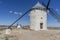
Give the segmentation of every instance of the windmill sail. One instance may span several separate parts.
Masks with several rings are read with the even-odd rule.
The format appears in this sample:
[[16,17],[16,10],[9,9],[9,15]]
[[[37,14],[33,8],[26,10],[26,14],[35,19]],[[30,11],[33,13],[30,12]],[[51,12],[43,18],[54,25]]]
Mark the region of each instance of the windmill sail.
[[49,0],[46,6],[42,1],[41,4],[45,7],[46,7],[47,10],[49,6],[51,0]]
[[54,10],[50,8],[49,7],[49,11],[52,12],[50,14],[56,19],[58,20],[56,21],[60,21],[60,15]]
[[47,6],[42,2],[41,4],[45,7]]
[[30,11],[30,9],[27,11],[20,17],[11,24],[8,28],[11,29],[12,24],[13,25],[23,17]]
[[57,19],[58,22],[60,22],[60,16],[54,9],[50,8],[48,8],[50,1],[51,0],[49,0],[47,6],[42,2],[42,5],[45,7],[47,7],[45,8],[51,12],[50,14],[56,19]]
[[49,6],[51,0],[49,0],[47,4],[47,8],[46,6],[47,10]]

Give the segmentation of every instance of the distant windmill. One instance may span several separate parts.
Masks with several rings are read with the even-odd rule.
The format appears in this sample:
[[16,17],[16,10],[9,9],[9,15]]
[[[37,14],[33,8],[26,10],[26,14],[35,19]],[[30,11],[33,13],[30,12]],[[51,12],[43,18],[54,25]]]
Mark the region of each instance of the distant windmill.
[[50,1],[52,0],[49,0],[46,6],[42,1],[42,4],[38,3],[37,2],[36,6],[30,9],[26,12],[20,17],[9,26],[8,28],[11,28],[12,24],[13,25],[22,18],[25,16],[23,15],[26,15],[29,11],[30,13],[30,22],[31,26],[30,24],[30,29],[35,30],[40,30],[41,29],[46,30],[47,28],[47,11],[52,12],[50,14],[56,19],[58,20],[56,21],[60,21],[60,15],[59,15],[55,12],[56,11],[50,8],[49,7]]

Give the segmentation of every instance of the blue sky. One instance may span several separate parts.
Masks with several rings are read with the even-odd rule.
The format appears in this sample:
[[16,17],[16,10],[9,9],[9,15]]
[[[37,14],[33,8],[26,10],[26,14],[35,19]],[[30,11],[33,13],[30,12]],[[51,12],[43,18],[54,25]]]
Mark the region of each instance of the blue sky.
[[[23,14],[32,7],[39,1],[41,4],[41,1],[42,1],[46,4],[47,4],[48,0],[5,0],[0,0],[0,25],[10,25],[11,24]],[[49,8],[53,8],[60,16],[60,0],[51,0],[51,2],[49,6]],[[60,23],[55,20],[57,19],[54,19],[48,12],[48,18],[47,16],[48,20],[47,18],[48,22],[47,20],[48,26],[50,26],[53,27],[51,26],[56,27],[60,27]],[[20,24],[25,25],[30,24],[30,22],[29,13],[25,15],[22,19],[17,22]]]

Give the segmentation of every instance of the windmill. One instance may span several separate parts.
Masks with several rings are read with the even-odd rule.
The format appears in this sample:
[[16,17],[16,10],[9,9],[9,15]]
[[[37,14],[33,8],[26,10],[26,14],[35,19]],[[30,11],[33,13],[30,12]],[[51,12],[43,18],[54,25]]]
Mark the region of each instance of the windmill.
[[[60,15],[58,15],[55,11],[55,10],[51,8],[49,8],[49,4],[50,4],[51,0],[48,1],[47,5],[46,5],[42,2],[42,5],[46,8],[44,9],[46,12],[49,11],[49,12],[52,12],[50,13],[54,18],[57,19],[57,21],[60,21],[60,18],[59,17],[60,17]],[[23,14],[21,17],[18,18],[16,21],[14,21],[8,28],[11,29],[11,26],[14,25],[17,21],[19,21],[20,19],[23,18],[25,14],[26,15],[27,13],[30,12],[32,9],[30,9]],[[35,8],[35,9],[38,9],[38,8]],[[41,23],[41,25],[44,23]],[[47,27],[44,28],[47,29]],[[37,28],[38,30],[40,30]],[[34,9],[34,8],[33,9]],[[42,19],[42,18],[41,19]],[[42,28],[42,27],[41,27]],[[32,28],[33,29],[33,28]]]

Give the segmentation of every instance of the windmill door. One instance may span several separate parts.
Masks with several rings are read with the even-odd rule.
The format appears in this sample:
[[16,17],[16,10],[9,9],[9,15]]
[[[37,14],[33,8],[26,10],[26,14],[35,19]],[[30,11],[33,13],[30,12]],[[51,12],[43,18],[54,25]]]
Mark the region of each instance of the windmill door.
[[40,29],[43,29],[43,23],[40,23]]

